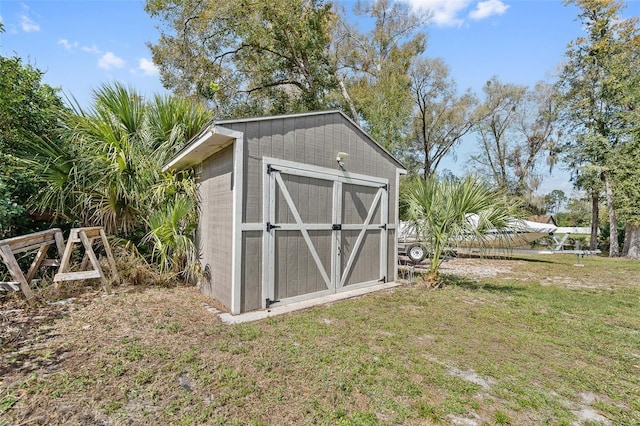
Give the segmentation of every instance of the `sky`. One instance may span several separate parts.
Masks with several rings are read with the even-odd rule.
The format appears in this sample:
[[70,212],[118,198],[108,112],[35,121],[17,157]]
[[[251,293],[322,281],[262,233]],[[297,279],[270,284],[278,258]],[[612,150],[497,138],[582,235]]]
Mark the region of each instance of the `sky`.
[[[45,72],[44,81],[52,86],[60,88],[66,97],[76,99],[83,107],[90,104],[92,90],[105,83],[119,80],[147,96],[164,92],[146,43],[156,41],[159,35],[155,22],[144,11],[144,0],[0,0],[0,22],[4,23],[5,33],[0,33],[0,55],[17,56]],[[483,84],[495,75],[503,82],[533,86],[537,81],[553,78],[560,66],[568,43],[582,34],[575,7],[558,0],[404,0],[418,10],[429,10],[433,16],[426,30],[428,39],[426,53],[430,57],[441,57],[451,67],[451,73],[461,91],[470,88],[480,95]],[[466,138],[455,157],[449,157],[443,166],[457,174],[464,173],[468,158],[473,151],[473,139]],[[556,167],[556,173],[545,178],[538,192],[543,194],[558,188],[570,194],[572,188],[566,171]],[[640,16],[640,0],[630,0],[622,14],[626,17]],[[346,0],[347,9],[355,3]]]

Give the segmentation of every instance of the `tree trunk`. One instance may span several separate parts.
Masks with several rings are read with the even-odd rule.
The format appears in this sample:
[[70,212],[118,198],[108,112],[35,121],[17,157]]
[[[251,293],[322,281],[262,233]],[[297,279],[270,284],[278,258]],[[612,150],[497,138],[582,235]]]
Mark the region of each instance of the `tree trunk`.
[[640,260],[640,224],[636,223],[627,223],[626,226],[625,239],[623,251],[622,255],[626,257],[631,259]]
[[338,83],[342,94],[349,108],[350,112],[352,116],[352,120],[358,125],[360,125],[358,114],[354,103],[347,90],[343,80],[340,78],[338,78]]
[[590,250],[596,250],[598,245],[598,234],[599,226],[598,228],[599,220],[599,192],[594,189],[591,194],[592,200],[592,216],[591,227],[590,246]]
[[610,179],[609,174],[606,170],[603,174],[603,178],[605,186],[605,190],[607,206],[609,211],[609,220],[610,230],[609,241],[610,239],[609,257],[619,257],[619,248],[617,228],[617,221],[615,209],[613,201],[613,191]]

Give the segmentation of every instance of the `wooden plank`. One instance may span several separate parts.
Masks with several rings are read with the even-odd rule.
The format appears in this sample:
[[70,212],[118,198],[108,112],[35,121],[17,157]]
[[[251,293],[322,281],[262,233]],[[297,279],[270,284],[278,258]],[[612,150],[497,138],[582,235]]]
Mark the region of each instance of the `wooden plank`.
[[[54,277],[54,293],[58,295],[60,284],[63,280],[64,282],[66,276],[65,273],[69,268],[69,262],[73,251],[74,245],[74,240],[78,240],[78,230],[75,228],[70,230],[69,238],[68,239],[62,256],[60,261],[60,265],[58,273]],[[57,243],[58,248],[60,247]]]
[[31,282],[37,270],[41,265],[41,263],[45,260],[47,251],[51,243],[46,243],[41,246],[36,255],[27,273],[26,278],[27,282]]
[[16,249],[12,249],[12,252],[15,254],[32,251],[38,249],[43,245],[41,244],[50,244],[54,242],[53,238],[50,240],[44,241],[37,244],[32,245],[23,247]]
[[95,270],[99,272],[99,277],[102,281],[105,292],[109,294],[111,291],[109,281],[105,278],[101,267],[92,247],[92,243],[87,236],[83,228],[79,233],[80,237],[85,248],[87,254]]
[[115,260],[112,253],[105,233],[103,229],[100,229],[100,236],[111,270],[113,276],[115,280],[119,281],[119,276],[116,265]]
[[54,276],[54,282],[59,282],[77,280],[91,279],[102,278],[100,271],[96,270],[92,270],[88,271],[70,272],[63,273],[59,273]]
[[20,283],[18,282],[0,282],[0,290],[7,291],[20,291]]
[[58,260],[62,259],[63,254],[65,250],[65,244],[62,232],[59,230],[55,233],[54,237],[56,245],[58,255],[57,256]]
[[80,228],[88,238],[94,239],[100,237],[100,232],[102,229],[102,227],[83,227],[85,228]]
[[74,228],[75,229],[71,229],[69,237],[62,257],[60,262],[60,266],[59,273],[65,273],[69,267],[69,263],[73,249],[74,245],[74,240],[78,238],[78,230]]
[[0,240],[0,245],[6,245],[11,249],[13,253],[18,253],[37,248],[43,243],[54,242],[56,233],[62,231],[56,227],[52,229],[38,232],[22,236],[13,237],[5,240]]
[[0,255],[4,261],[10,274],[14,280],[20,283],[22,292],[30,303],[34,299],[34,295],[30,288],[28,283],[22,271],[19,266],[11,249],[9,245],[0,245]]

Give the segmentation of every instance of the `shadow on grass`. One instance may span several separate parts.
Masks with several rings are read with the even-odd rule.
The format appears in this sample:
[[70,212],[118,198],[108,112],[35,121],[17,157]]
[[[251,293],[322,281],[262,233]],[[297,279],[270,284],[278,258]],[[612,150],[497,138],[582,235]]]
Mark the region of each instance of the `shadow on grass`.
[[522,286],[517,286],[505,284],[499,284],[483,281],[474,280],[454,275],[442,274],[441,273],[440,278],[442,282],[441,286],[445,288],[448,286],[455,286],[470,290],[483,290],[491,292],[514,294],[522,291]]
[[518,253],[490,254],[468,253],[458,253],[458,258],[471,259],[501,260],[510,261],[522,261],[532,263],[536,263],[553,264],[558,263],[549,258],[549,260],[530,257],[516,254]]

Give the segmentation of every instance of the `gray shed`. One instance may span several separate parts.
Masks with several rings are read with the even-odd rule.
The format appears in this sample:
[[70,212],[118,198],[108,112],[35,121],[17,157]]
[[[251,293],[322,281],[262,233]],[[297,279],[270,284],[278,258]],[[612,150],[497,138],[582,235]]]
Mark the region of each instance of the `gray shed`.
[[200,289],[236,314],[394,280],[397,276],[396,230],[398,225],[398,177],[406,172],[401,164],[351,120],[339,110],[268,117],[215,121],[209,124],[165,166],[164,170],[194,168],[198,176],[201,207],[197,238],[205,277]]

